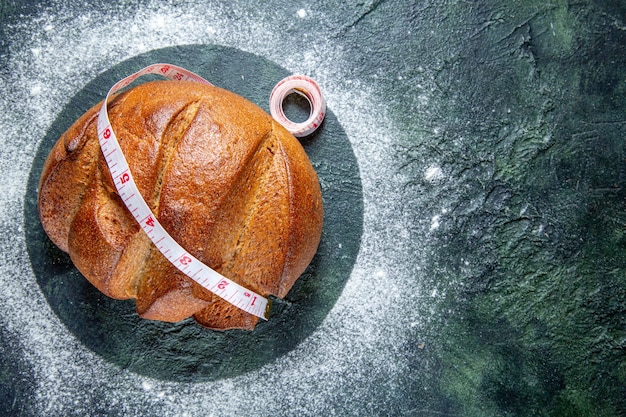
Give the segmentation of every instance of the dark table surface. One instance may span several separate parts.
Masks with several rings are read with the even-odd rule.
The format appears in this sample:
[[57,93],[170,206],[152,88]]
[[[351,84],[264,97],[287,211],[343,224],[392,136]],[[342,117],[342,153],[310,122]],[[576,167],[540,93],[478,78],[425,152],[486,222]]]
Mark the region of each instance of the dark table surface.
[[[330,415],[491,416],[626,416],[626,2],[620,0],[542,1],[461,0],[385,1],[246,2],[126,0],[73,2],[0,0],[0,415],[33,416],[275,416]],[[271,87],[285,75],[301,72],[317,79],[325,94],[330,112],[322,129],[302,142],[320,176],[326,210],[322,245],[309,270],[286,299],[276,301],[271,320],[251,332],[209,332],[189,322],[162,325],[137,319],[131,303],[108,300],[93,290],[41,231],[36,210],[36,190],[42,162],[55,140],[82,112],[99,101],[116,80],[156,60],[180,64],[266,108]]]

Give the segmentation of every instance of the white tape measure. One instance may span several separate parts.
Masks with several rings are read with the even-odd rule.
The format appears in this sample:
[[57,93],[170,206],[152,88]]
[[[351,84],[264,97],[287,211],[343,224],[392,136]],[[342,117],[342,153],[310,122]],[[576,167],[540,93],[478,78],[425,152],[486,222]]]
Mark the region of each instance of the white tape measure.
[[[270,95],[270,113],[275,119],[296,137],[304,137],[314,132],[321,124],[325,116],[326,104],[320,89],[316,82],[310,78],[302,75],[293,75],[282,80],[275,86]],[[282,106],[284,99],[292,93],[298,94],[304,97],[308,100],[310,107],[310,114],[307,120],[301,123],[294,123],[286,117]]]
[[[151,74],[158,74],[172,80],[186,80],[213,85],[201,77],[183,68],[169,64],[153,64],[119,81],[109,90],[100,109],[97,126],[100,146],[119,194],[128,209],[159,251],[178,269],[202,286],[237,307],[251,314],[268,320],[270,304],[268,299],[244,287],[214,271],[188,252],[173,239],[161,225],[141,195],[137,187],[110,122],[107,110],[107,103],[110,96],[131,83],[141,76]],[[326,105],[321,111],[322,119],[316,119],[314,128],[308,127],[308,133],[313,132],[322,121]],[[307,91],[311,87],[299,85],[300,90]],[[316,110],[320,102],[316,94],[315,98]],[[282,101],[287,95],[283,95],[279,103],[282,109]],[[313,82],[315,90],[319,93],[319,87]],[[313,102],[308,98],[313,109]],[[284,126],[290,131],[290,127]]]

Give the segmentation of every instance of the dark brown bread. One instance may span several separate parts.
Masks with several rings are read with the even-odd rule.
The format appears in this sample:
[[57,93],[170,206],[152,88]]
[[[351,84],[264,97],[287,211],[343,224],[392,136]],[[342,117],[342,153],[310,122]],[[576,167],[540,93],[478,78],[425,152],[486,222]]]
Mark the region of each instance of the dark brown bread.
[[[242,97],[219,88],[190,82],[156,81],[143,84],[116,96],[109,103],[109,116],[140,192],[164,227],[186,250],[223,275],[262,295],[284,297],[310,262],[316,251],[321,235],[323,212],[320,188],[316,174],[299,142],[262,110]],[[236,308],[201,287],[176,269],[152,244],[125,207],[117,193],[99,147],[96,131],[98,104],[73,124],[56,143],[44,166],[39,189],[39,210],[43,227],[52,241],[69,255],[80,272],[104,294],[117,299],[136,298],[137,311],[143,318],[173,322],[193,316],[200,324],[214,329],[255,328],[257,318]]]

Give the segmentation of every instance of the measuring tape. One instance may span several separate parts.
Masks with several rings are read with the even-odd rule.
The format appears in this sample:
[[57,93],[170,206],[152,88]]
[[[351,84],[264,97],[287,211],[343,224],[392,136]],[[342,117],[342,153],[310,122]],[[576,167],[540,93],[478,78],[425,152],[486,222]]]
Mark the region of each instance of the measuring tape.
[[[303,75],[294,75],[281,80],[273,89],[270,95],[270,113],[275,119],[296,137],[304,137],[314,132],[321,124],[325,116],[326,104],[320,89],[316,82],[310,78]],[[301,123],[294,123],[285,116],[282,104],[285,98],[293,93],[299,94],[308,100],[310,107],[310,114],[308,119]]]
[[[97,126],[99,143],[117,190],[124,203],[144,231],[159,251],[178,269],[203,287],[244,311],[266,320],[269,318],[270,303],[268,299],[250,290],[223,276],[206,265],[188,252],[172,238],[159,222],[143,198],[138,189],[108,117],[107,104],[109,97],[116,92],[128,86],[139,77],[150,74],[158,74],[172,80],[185,80],[211,85],[207,80],[183,68],[169,64],[153,64],[117,82],[108,92],[100,109]],[[281,109],[281,113],[284,119],[296,126],[298,130],[292,132],[293,126],[284,126],[293,134],[303,136],[314,131],[321,123],[325,110],[325,105],[317,84],[304,76],[298,85],[290,88],[300,94],[309,94],[308,91],[315,90],[314,101],[305,95],[317,113],[314,128],[310,123],[306,129],[302,130],[302,124],[293,124],[282,113],[282,102],[287,95],[280,94],[270,99],[271,103],[277,102]],[[286,84],[289,77],[276,85]],[[323,104],[323,109],[319,112],[319,104]],[[305,80],[310,80],[314,84],[308,84]],[[281,119],[276,120],[282,124]]]

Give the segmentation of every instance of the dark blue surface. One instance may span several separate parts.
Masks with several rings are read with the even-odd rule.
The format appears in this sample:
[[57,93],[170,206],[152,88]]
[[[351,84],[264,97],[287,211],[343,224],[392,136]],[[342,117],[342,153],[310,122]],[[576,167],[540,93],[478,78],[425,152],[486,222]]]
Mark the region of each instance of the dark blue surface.
[[[407,219],[406,241],[428,241],[424,251],[415,251],[406,262],[420,266],[415,278],[427,294],[437,294],[439,302],[415,301],[415,306],[427,324],[405,329],[406,341],[394,351],[399,363],[408,364],[388,379],[344,387],[308,413],[346,415],[477,416],[626,416],[626,46],[626,1],[587,0],[550,3],[536,0],[514,2],[429,0],[420,2],[313,2],[305,5],[313,17],[285,27],[281,18],[299,7],[271,1],[251,8],[249,13],[307,50],[306,34],[323,32],[326,42],[338,45],[349,57],[336,72],[346,83],[375,84],[385,108],[380,109],[403,134],[392,142],[393,171],[404,179],[401,217]],[[34,376],[27,363],[9,356],[22,348],[12,333],[2,330],[0,341],[0,410],[28,416]],[[33,2],[22,3],[1,1],[1,17],[9,22],[36,17],[40,7]],[[57,316],[74,314],[55,299],[66,284],[38,279]],[[448,180],[434,184],[423,178],[429,161],[436,161]],[[108,408],[97,391],[89,398],[102,414],[124,415],[124,406]],[[447,210],[439,228],[428,235],[424,219],[443,207]],[[146,2],[134,1],[92,6],[106,13],[123,12],[126,2],[139,7]],[[286,415],[307,413],[290,407],[289,398],[274,408]],[[242,74],[225,72],[224,83],[236,89]],[[0,55],[6,54],[13,34],[4,28]],[[120,365],[121,360],[110,355],[117,347],[101,346],[101,355]],[[258,364],[294,347],[298,342],[272,352]],[[222,377],[245,372],[246,363],[242,369],[226,368]],[[322,389],[320,380],[313,380],[307,389]],[[362,363],[377,363],[374,350]],[[348,138],[356,144],[380,138]],[[207,380],[217,376],[213,370],[204,373]],[[344,130],[331,118],[336,133]],[[99,302],[86,296],[84,303]],[[156,375],[164,367],[146,373]]]

